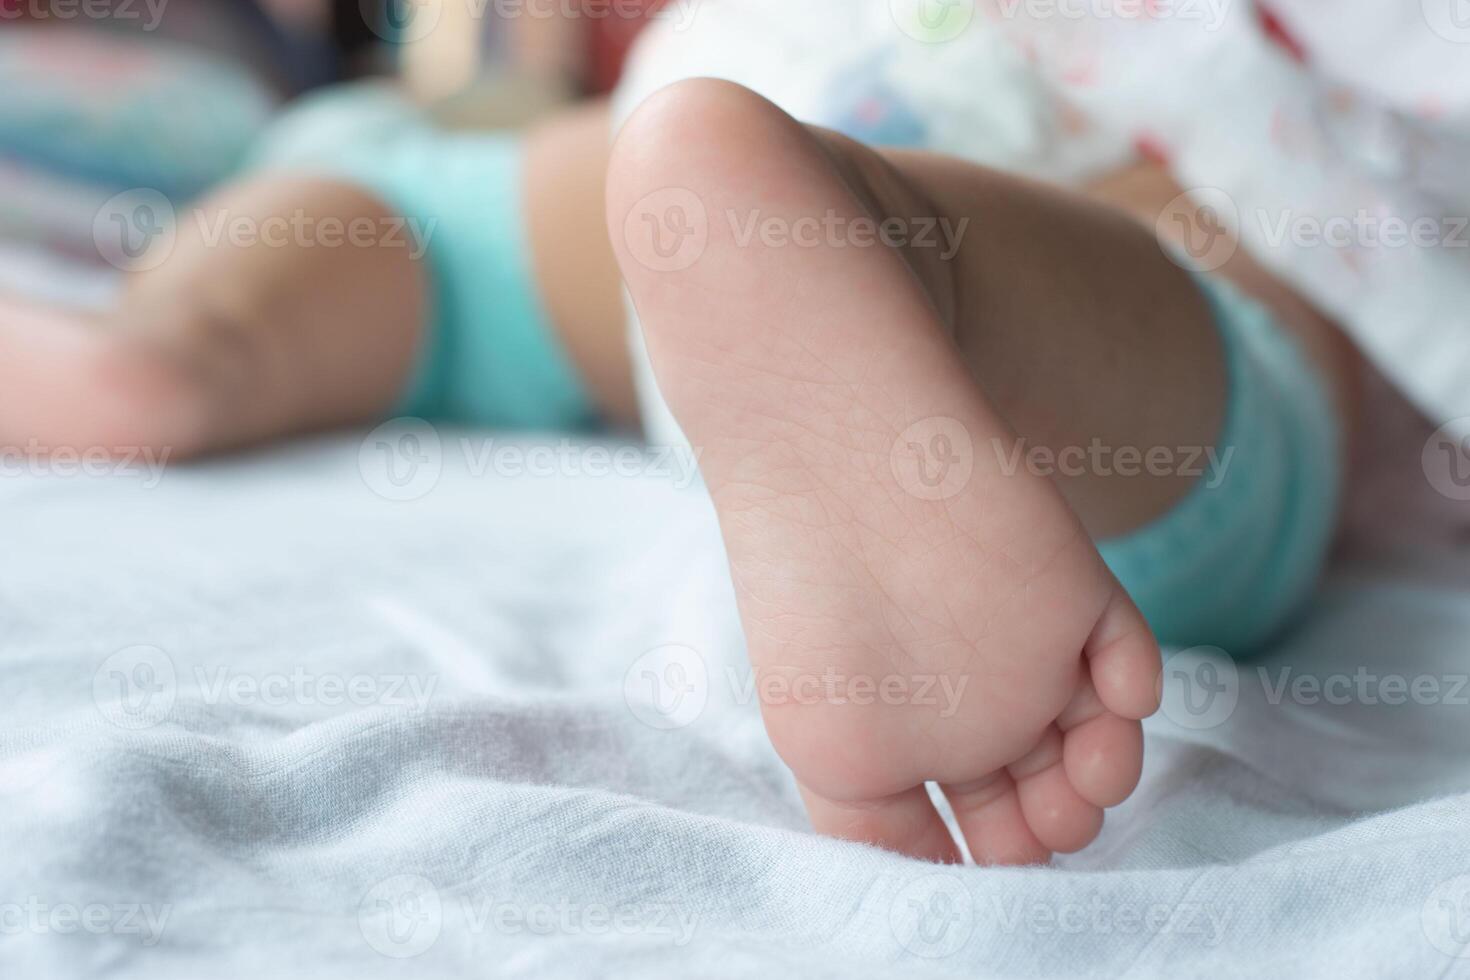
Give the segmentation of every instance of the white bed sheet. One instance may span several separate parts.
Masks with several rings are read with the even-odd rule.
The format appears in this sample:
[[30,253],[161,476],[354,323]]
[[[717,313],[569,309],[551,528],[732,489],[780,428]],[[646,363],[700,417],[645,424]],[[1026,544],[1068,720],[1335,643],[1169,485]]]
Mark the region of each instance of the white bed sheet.
[[[1433,977],[1470,975],[1470,698],[1460,681],[1470,669],[1466,506],[1434,491],[1419,464],[1428,431],[1400,404],[1379,398],[1371,415],[1377,444],[1355,481],[1353,528],[1313,614],[1263,667],[1240,672],[1236,709],[1189,716],[1173,678],[1171,711],[1151,721],[1145,781],[1092,847],[1045,870],[943,869],[809,834],[793,788],[741,686],[742,643],[708,502],[653,464],[641,477],[507,475],[517,456],[482,474],[486,436],[443,432],[441,447],[408,443],[438,482],[418,500],[387,500],[425,487],[387,483],[376,437],[343,436],[149,475],[140,465],[103,477],[6,473],[0,484],[7,531],[0,571],[0,977],[344,976],[764,976]],[[1368,676],[1371,697],[1315,704],[1270,699],[1288,665],[1297,677]],[[1431,704],[1393,705],[1393,677],[1437,683]],[[667,681],[659,713],[645,688],[650,670]]]

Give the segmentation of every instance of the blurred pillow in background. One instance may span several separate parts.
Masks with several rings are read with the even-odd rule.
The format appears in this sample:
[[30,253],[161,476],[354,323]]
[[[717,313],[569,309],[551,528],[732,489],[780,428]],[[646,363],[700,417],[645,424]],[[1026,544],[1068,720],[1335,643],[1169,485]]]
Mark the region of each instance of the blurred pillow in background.
[[264,83],[224,60],[195,53],[183,46],[102,31],[7,27],[0,38],[0,116],[0,238],[86,255],[97,205],[119,194],[147,189],[175,202],[186,201],[233,172],[273,113],[277,98]]
[[9,30],[0,35],[0,90],[9,94],[0,104],[0,156],[40,167],[55,174],[124,189],[146,185],[176,199],[191,197],[234,169],[269,118],[277,101],[259,82],[232,66],[173,47],[84,31]]

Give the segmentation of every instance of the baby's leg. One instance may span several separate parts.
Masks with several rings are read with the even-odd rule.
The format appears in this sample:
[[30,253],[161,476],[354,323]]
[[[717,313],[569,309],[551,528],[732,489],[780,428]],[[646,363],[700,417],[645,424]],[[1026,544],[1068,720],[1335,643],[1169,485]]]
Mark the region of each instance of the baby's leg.
[[[1205,291],[1163,254],[1153,236],[1114,209],[957,162],[918,154],[880,154],[798,123],[752,93],[724,83],[694,80],[658,93],[628,121],[615,148],[608,184],[609,223],[664,396],[698,450],[724,533],[767,723],[777,748],[795,772],[817,829],[938,860],[956,853],[922,786],[927,779],[942,784],[977,859],[1020,863],[1083,847],[1097,832],[1103,810],[1129,794],[1141,769],[1140,719],[1155,708],[1159,647],[1091,540],[1126,533],[1169,513],[1198,483],[1189,472],[1126,474],[1085,461],[1078,471],[1040,475],[1016,451],[1040,447],[1053,462],[1072,449],[1214,449],[1230,418],[1230,358]],[[952,238],[899,248],[872,244],[871,225],[892,219],[908,234],[947,228]]]
[[[171,255],[154,268],[130,278],[115,308],[93,316],[6,299],[0,307],[0,385],[8,393],[0,412],[0,445],[33,442],[42,447],[145,447],[185,455],[363,417],[390,404],[408,370],[418,338],[425,293],[420,270],[404,251],[378,248],[243,247],[208,239],[203,222],[183,221]],[[218,218],[258,221],[302,212],[308,221],[390,218],[387,209],[360,189],[326,179],[267,178],[226,189],[198,207],[210,228]]]
[[[150,448],[182,456],[378,418],[400,404],[423,355],[438,296],[432,282],[436,230],[454,217],[445,209],[422,215],[424,240],[416,240],[395,207],[361,181],[333,175],[258,175],[182,212],[176,243],[155,268],[131,277],[114,309],[94,315],[0,297],[0,446]],[[555,338],[582,379],[599,414],[615,421],[630,420],[633,412],[616,271],[600,214],[607,145],[606,112],[595,108],[568,115],[527,136],[520,197],[526,222],[507,237],[527,239],[536,281],[525,290],[542,296]],[[219,231],[233,226],[255,233],[248,240]],[[354,227],[372,230],[355,242],[342,233]],[[427,171],[418,178],[430,185],[441,175]]]

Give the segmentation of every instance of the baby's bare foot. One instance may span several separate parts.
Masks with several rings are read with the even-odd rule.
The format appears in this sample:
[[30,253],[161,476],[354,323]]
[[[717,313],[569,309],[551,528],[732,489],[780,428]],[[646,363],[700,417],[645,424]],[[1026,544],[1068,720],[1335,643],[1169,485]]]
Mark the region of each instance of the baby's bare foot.
[[[994,453],[978,450],[1013,438],[967,371],[928,295],[898,250],[852,241],[838,247],[740,233],[754,221],[796,230],[800,219],[854,222],[871,195],[846,182],[826,145],[766,101],[724,82],[685,82],[657,95],[627,124],[616,148],[609,181],[609,224],[665,397],[696,447],[721,521],[769,733],[797,777],[817,830],[935,860],[955,861],[958,852],[924,789],[926,780],[942,784],[974,857],[983,863],[1032,863],[1086,846],[1099,831],[1103,808],[1122,801],[1136,785],[1143,757],[1140,719],[1155,710],[1158,649],[1146,625],[1053,485],[1023,470],[1007,475]],[[954,467],[946,473],[927,453],[947,440]]]
[[110,328],[101,316],[0,295],[0,447],[33,454],[147,451],[182,456],[199,450],[208,411],[206,392],[174,356]]

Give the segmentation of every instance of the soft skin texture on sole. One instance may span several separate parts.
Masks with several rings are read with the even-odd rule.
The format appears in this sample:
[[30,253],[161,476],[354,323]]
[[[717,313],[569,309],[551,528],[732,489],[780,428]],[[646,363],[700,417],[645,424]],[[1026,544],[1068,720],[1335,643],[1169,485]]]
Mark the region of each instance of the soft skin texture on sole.
[[[766,724],[776,749],[796,774],[816,830],[936,861],[956,861],[959,853],[926,793],[926,780],[944,786],[974,858],[985,863],[1033,863],[1086,846],[1100,829],[1103,808],[1120,802],[1135,786],[1143,759],[1140,720],[1156,707],[1157,644],[1057,489],[1042,476],[1004,471],[994,453],[971,452],[960,476],[936,489],[922,478],[934,432],[977,446],[1015,438],[967,369],[927,290],[897,249],[881,245],[803,245],[740,235],[752,218],[793,228],[802,218],[877,219],[834,163],[829,145],[756,94],[726,83],[696,79],[655,94],[626,124],[614,149],[608,184],[609,228],[644,329],[661,390],[698,451],[726,543]],[[673,263],[643,235],[675,227],[693,228],[699,254]]]

